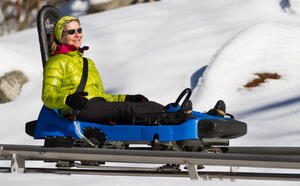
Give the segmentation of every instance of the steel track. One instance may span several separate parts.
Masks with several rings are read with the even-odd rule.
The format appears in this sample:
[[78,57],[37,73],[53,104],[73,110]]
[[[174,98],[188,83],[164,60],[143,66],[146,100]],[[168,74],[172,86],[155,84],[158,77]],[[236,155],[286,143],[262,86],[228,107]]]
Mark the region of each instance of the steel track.
[[[97,175],[120,176],[132,176],[153,177],[177,177],[188,178],[189,176],[188,171],[176,172],[168,172],[152,171],[116,170],[108,170],[86,169],[66,169],[44,168],[27,168],[23,173],[30,174],[40,173],[47,174],[57,174],[70,175],[74,174],[81,175]],[[198,171],[199,178],[204,180],[219,179],[221,180],[226,179],[235,180],[239,179],[250,180],[271,180],[292,181],[300,181],[300,174],[294,174],[272,173],[266,173],[244,172],[238,172],[234,173],[230,172],[205,171],[204,171]],[[1,173],[10,173],[12,168],[8,167],[1,167],[0,170]]]
[[[256,179],[279,180],[300,180],[300,174],[293,174],[289,173],[285,174],[273,173],[241,172],[206,172],[197,170],[197,166],[219,166],[242,167],[274,168],[295,169],[300,169],[300,148],[296,147],[228,147],[222,149],[223,153],[187,152],[162,151],[140,150],[135,149],[131,150],[111,149],[79,148],[47,148],[38,146],[22,145],[0,145],[0,160],[11,160],[11,168],[1,168],[0,171],[5,172],[34,173],[76,174],[114,175],[147,176],[189,177],[192,179],[206,178],[235,179]],[[178,171],[163,169],[127,167],[128,168],[106,168],[102,166],[92,167],[84,166],[77,168],[67,169],[25,168],[25,161],[39,160],[43,161],[56,162],[60,161],[65,162],[108,162],[131,163],[169,164],[185,165],[188,171]]]

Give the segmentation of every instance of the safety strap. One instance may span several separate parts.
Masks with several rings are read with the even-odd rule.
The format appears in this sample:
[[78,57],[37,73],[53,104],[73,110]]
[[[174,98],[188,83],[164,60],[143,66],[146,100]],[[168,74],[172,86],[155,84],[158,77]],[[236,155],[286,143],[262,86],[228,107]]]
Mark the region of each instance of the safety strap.
[[[81,79],[79,84],[76,90],[76,93],[81,92],[83,92],[87,81],[88,75],[88,70],[89,68],[88,61],[84,56],[83,58],[83,67]],[[81,131],[78,123],[77,122],[77,115],[78,115],[80,111],[78,110],[73,110],[73,122],[76,130],[79,135],[85,142],[93,147],[97,147],[97,145],[96,145],[84,135]]]
[[83,92],[86,85],[87,80],[88,76],[88,62],[87,58],[84,58],[83,56],[83,71],[80,83],[77,88],[75,93]]
[[[83,71],[80,83],[77,88],[76,91],[76,93],[81,92],[83,92],[87,81],[88,75],[88,61],[87,59],[83,57]],[[78,123],[77,122],[77,115],[79,114],[79,110],[73,110],[73,122],[76,130],[79,135],[85,142],[93,147],[97,147],[97,145],[96,145],[92,142],[85,136],[84,135],[81,131]]]
[[[83,92],[86,85],[87,80],[88,76],[88,61],[87,59],[83,57],[83,71],[82,75],[81,80],[75,92],[76,93]],[[72,109],[72,117],[75,122],[77,119],[77,115],[79,114],[79,110]]]

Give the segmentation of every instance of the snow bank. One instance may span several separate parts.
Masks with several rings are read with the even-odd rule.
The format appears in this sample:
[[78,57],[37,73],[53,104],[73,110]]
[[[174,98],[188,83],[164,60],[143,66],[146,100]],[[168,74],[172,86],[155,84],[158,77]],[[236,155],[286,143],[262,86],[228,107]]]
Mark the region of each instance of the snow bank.
[[[202,103],[198,106],[207,109],[207,106],[214,104],[217,99],[223,99],[228,102],[228,106],[232,106],[238,102],[241,106],[238,109],[243,109],[260,105],[272,102],[278,98],[283,99],[282,91],[288,91],[289,89],[300,85],[299,81],[300,75],[298,72],[299,67],[300,51],[299,47],[300,43],[300,25],[280,22],[267,22],[265,23],[260,23],[244,30],[226,43],[215,55],[212,59],[198,85],[199,96],[193,99],[198,103]],[[253,89],[242,87],[257,77],[254,73],[266,73],[264,72],[277,73],[281,76],[280,80],[270,80]],[[264,98],[257,103],[257,98]],[[244,104],[247,99],[247,104]]]

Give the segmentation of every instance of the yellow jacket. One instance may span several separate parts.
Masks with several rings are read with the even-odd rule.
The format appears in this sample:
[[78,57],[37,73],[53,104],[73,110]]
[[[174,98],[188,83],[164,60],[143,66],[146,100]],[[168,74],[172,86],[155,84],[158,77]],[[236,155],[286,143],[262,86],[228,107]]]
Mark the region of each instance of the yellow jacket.
[[[75,93],[76,90],[80,82],[83,70],[83,62],[82,53],[77,50],[61,54],[57,54],[49,58],[46,64],[44,69],[43,80],[42,99],[46,107],[53,109],[61,109],[63,114],[69,113],[71,108],[65,104],[66,97],[71,94]],[[126,95],[111,95],[104,92],[102,81],[93,61],[88,58],[88,77],[86,85],[84,91],[88,93],[87,100],[96,97],[101,97],[110,102],[124,102]]]

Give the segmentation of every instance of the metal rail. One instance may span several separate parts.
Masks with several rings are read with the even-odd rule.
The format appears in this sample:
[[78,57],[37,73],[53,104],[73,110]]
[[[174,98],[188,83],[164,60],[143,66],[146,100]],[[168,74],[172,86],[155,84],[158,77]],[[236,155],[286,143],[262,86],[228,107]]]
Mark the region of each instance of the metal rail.
[[224,147],[222,148],[223,152],[227,153],[244,154],[256,154],[273,155],[287,155],[300,156],[300,147],[250,147],[252,146],[246,147],[240,147],[236,146],[238,147]]
[[[189,177],[188,171],[180,172],[171,172],[149,171],[143,171],[121,170],[114,170],[82,169],[66,169],[44,168],[26,168],[25,173],[35,173],[58,174],[62,174],[69,175],[73,174],[88,175],[98,175],[121,176],[141,176],[146,177],[144,176],[153,177],[181,177],[185,178]],[[223,172],[201,171],[197,172],[199,178],[204,180],[217,179],[228,179],[233,180],[237,179],[258,180],[270,180],[293,181],[300,181],[300,174],[292,174],[270,173],[266,173],[244,172],[239,172],[235,173],[229,172]],[[0,173],[7,173],[11,172],[11,167],[0,167]]]
[[[25,160],[32,160],[55,161],[92,161],[112,162],[135,163],[168,164],[173,164],[186,165],[187,169],[187,173],[191,179],[199,179],[201,174],[197,169],[197,166],[219,166],[242,167],[253,167],[276,168],[300,169],[300,157],[298,153],[299,148],[295,148],[296,153],[293,153],[292,149],[288,148],[289,153],[284,153],[284,148],[281,148],[281,154],[275,147],[275,151],[271,153],[271,148],[267,149],[269,153],[263,153],[262,149],[260,153],[245,153],[247,149],[228,148],[226,153],[222,153],[218,154],[214,153],[194,152],[155,151],[145,150],[131,150],[109,149],[81,148],[47,148],[38,146],[22,145],[0,145],[0,159],[5,160],[11,160],[11,172],[27,172],[31,169],[25,167]],[[292,179],[298,179],[300,176],[296,173]],[[237,173],[232,173],[227,175],[228,177],[237,175]],[[248,176],[248,180],[251,177],[258,177],[258,172],[256,176]],[[184,173],[176,173],[180,175]],[[238,173],[241,177],[242,173]],[[254,149],[249,149],[255,152]],[[244,177],[247,177],[244,172]],[[289,174],[284,174],[288,177]],[[265,172],[264,175],[268,175]],[[219,174],[218,177],[222,177]]]

